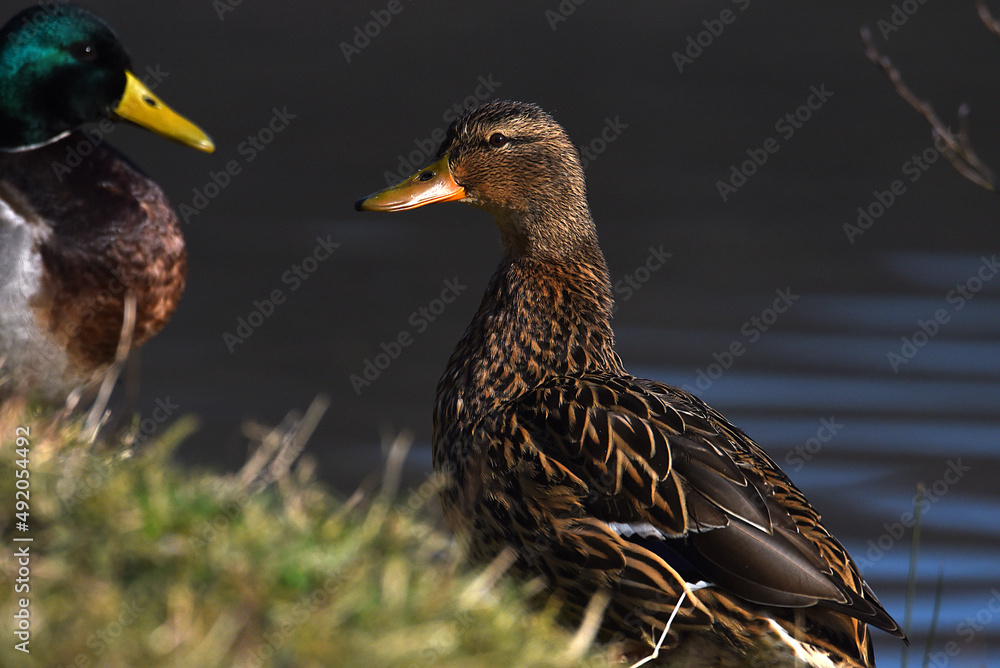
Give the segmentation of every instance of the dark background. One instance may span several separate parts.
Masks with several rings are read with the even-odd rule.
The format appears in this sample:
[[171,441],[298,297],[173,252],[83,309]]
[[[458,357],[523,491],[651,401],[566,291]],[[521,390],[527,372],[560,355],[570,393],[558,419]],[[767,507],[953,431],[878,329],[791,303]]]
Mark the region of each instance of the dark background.
[[[406,474],[418,484],[429,469],[430,418],[437,378],[474,310],[500,253],[496,232],[488,215],[453,203],[395,215],[354,214],[354,199],[382,187],[400,160],[446,126],[445,112],[475,93],[481,78],[495,82],[493,96],[537,102],[556,116],[577,144],[590,144],[612,119],[626,126],[587,167],[590,200],[614,280],[647,276],[615,315],[620,353],[632,373],[689,385],[736,341],[746,349],[701,395],[762,444],[802,488],[861,564],[867,579],[891,613],[902,621],[910,536],[896,525],[912,507],[917,482],[940,492],[925,504],[912,663],[919,660],[932,615],[934,580],[943,572],[944,588],[936,652],[953,640],[951,665],[1000,665],[1000,598],[998,509],[1000,278],[992,279],[958,312],[946,297],[999,250],[1000,199],[960,177],[942,158],[912,182],[905,163],[932,145],[929,129],[864,55],[857,29],[867,23],[919,96],[930,99],[948,124],[961,103],[970,104],[972,140],[986,160],[1000,166],[1000,42],[985,30],[970,2],[895,3],[916,12],[885,39],[877,26],[895,11],[890,2],[584,2],[552,29],[551,2],[400,2],[401,10],[347,63],[341,47],[389,3],[272,3],[244,0],[219,18],[220,1],[88,2],[118,30],[141,76],[149,65],[169,73],[155,91],[212,135],[219,150],[207,157],[126,126],[109,139],[158,180],[178,208],[235,159],[242,170],[184,227],[191,255],[187,294],[168,328],[144,348],[141,411],[166,398],[202,420],[202,429],[180,452],[185,460],[233,469],[245,458],[244,419],[273,423],[325,392],[333,403],[307,449],[331,484],[345,494],[380,466],[382,435],[407,428],[416,436]],[[780,149],[724,203],[715,184],[773,136]],[[405,330],[414,340],[359,396],[348,379]],[[896,373],[886,357],[941,307],[950,320]],[[277,288],[288,298],[231,354],[222,338]],[[907,189],[852,245],[843,228],[898,178]],[[294,293],[281,277],[315,249],[318,235],[341,245]],[[439,296],[447,278],[469,286],[425,331],[417,333],[409,316]],[[736,18],[680,73],[673,57],[728,8]],[[833,93],[790,138],[777,131],[774,123],[807,102],[812,86]],[[238,147],[270,122],[276,108],[295,116],[250,163]],[[788,288],[798,298],[753,342],[741,330]],[[880,665],[898,665],[901,644],[877,631]],[[635,272],[660,245],[673,256],[657,272]],[[832,435],[821,420],[840,425]]]

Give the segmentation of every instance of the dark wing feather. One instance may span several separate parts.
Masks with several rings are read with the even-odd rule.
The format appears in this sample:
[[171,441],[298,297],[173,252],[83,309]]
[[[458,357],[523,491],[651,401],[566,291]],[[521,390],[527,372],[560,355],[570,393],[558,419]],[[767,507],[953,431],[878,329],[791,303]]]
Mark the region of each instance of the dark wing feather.
[[522,396],[512,408],[511,420],[525,430],[544,468],[553,468],[552,462],[586,486],[585,513],[610,525],[650,525],[661,534],[658,540],[645,536],[634,541],[683,570],[697,569],[705,579],[746,600],[763,605],[786,607],[824,606],[901,636],[899,628],[862,580],[848,554],[820,523],[820,517],[779,468],[753,441],[694,396],[660,383],[619,376],[590,375],[579,378],[557,378]]

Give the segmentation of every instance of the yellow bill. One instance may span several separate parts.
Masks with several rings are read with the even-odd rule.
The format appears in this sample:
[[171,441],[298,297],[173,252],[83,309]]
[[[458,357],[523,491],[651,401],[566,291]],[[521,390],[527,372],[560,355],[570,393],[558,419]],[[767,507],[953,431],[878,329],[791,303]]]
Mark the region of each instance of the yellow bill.
[[121,100],[114,110],[118,116],[165,137],[202,151],[210,153],[215,151],[214,143],[201,129],[171,109],[152,93],[149,88],[130,72],[126,70],[126,86]]

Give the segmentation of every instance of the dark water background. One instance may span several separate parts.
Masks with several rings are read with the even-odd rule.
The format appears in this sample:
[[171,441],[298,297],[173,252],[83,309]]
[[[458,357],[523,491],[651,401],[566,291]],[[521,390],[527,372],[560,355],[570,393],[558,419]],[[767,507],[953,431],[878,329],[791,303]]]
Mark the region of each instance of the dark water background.
[[[602,137],[587,168],[590,200],[620,299],[615,324],[621,355],[633,373],[695,388],[701,396],[753,436],[788,472],[863,566],[864,574],[889,611],[902,621],[910,537],[907,521],[918,482],[927,486],[911,662],[919,661],[932,615],[934,583],[941,572],[944,585],[935,652],[932,665],[1000,666],[1000,315],[1000,280],[990,262],[1000,247],[1000,199],[958,176],[942,158],[922,170],[912,157],[937,158],[928,129],[862,54],[858,26],[871,24],[877,45],[900,65],[913,88],[953,124],[959,104],[970,104],[972,138],[983,157],[1000,167],[1000,42],[983,29],[970,2],[896,2],[898,30],[881,34],[895,9],[890,2],[586,2],[551,27],[559,2],[431,2],[369,3],[281,3],[244,0],[220,16],[221,1],[144,2],[89,2],[115,25],[133,54],[139,74],[159,68],[158,94],[213,134],[219,151],[203,156],[131,128],[118,128],[110,139],[159,180],[177,206],[206,205],[185,225],[191,256],[188,293],[169,327],[144,349],[141,409],[167,398],[204,423],[181,453],[187,461],[237,467],[246,452],[239,424],[248,417],[272,423],[324,392],[334,401],[308,449],[329,481],[345,493],[379,466],[381,432],[409,428],[417,439],[406,472],[412,485],[429,471],[430,417],[437,377],[475,309],[500,252],[489,216],[454,203],[391,216],[353,213],[353,200],[380,187],[411,151],[421,164],[454,112],[468,98],[496,96],[537,102],[553,113],[581,146]],[[286,299],[231,353],[222,337],[276,289]],[[359,395],[349,379],[403,332],[413,340]],[[770,140],[767,161],[723,202],[716,184]],[[898,180],[894,202],[851,244],[844,228]],[[341,47],[373,20],[372,12],[390,20],[348,63]],[[339,244],[333,255],[296,280],[293,269],[317,248],[317,237]],[[880,666],[900,665],[901,643],[876,631]],[[240,171],[204,202],[195,197],[231,160]],[[673,57],[700,35],[704,48],[680,73]],[[467,287],[442,311],[435,302],[449,279]],[[805,122],[775,125],[817,92]],[[245,143],[250,136],[273,140],[259,149]],[[888,354],[912,355],[894,369]],[[904,350],[903,336],[925,345]],[[273,120],[277,134],[258,136]]]

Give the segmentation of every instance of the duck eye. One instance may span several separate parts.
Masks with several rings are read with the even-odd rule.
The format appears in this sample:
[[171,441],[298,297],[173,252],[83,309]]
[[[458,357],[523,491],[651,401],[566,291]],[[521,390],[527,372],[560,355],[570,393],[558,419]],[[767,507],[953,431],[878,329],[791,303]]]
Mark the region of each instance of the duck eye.
[[509,139],[503,134],[499,132],[496,132],[489,137],[489,144],[494,147],[501,147],[508,143]]
[[97,58],[97,49],[93,43],[83,41],[72,44],[69,49],[70,53],[76,60],[84,62],[92,61]]

